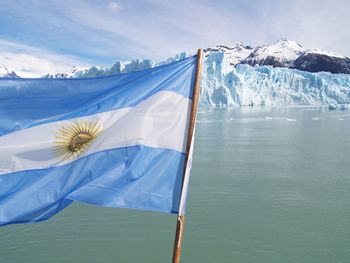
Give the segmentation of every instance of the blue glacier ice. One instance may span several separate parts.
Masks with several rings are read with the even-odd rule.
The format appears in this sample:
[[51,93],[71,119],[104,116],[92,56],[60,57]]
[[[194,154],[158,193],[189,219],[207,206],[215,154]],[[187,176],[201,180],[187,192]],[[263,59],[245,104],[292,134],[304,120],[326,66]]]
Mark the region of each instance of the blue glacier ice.
[[[206,52],[203,67],[203,71],[200,101],[200,106],[218,107],[255,106],[303,105],[326,106],[337,109],[346,109],[350,103],[350,75],[344,74],[334,74],[325,72],[315,73],[286,68],[282,68],[267,66],[251,66],[244,64],[233,65],[231,55],[222,51]],[[53,76],[48,75],[44,77],[69,77],[78,78],[104,76],[141,70],[171,62],[185,58],[188,54],[182,53],[174,57],[161,62],[156,63],[147,59],[140,59],[124,62],[118,61],[111,68],[93,67],[82,69],[75,69],[72,73]]]
[[270,66],[257,66],[253,67],[245,64],[240,64],[234,67],[227,60],[224,52],[211,52],[205,59],[203,69],[202,87],[200,101],[201,106],[227,107],[260,105],[264,106],[283,105],[345,105],[350,103],[350,75],[342,74],[333,74],[325,72],[315,73],[285,68],[274,68]]

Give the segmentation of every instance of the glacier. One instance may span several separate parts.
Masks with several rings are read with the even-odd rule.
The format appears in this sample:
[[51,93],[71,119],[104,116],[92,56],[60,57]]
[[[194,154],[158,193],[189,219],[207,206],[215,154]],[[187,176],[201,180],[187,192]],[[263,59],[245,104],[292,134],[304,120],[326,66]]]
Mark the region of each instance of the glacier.
[[311,73],[294,69],[274,67],[270,66],[252,66],[245,64],[239,64],[234,66],[229,63],[224,52],[211,52],[205,59],[203,67],[202,87],[200,101],[200,106],[221,107],[250,106],[275,106],[298,105],[312,105],[316,106],[331,105],[346,105],[350,103],[350,75],[346,74],[334,74],[326,72]]
[[[350,102],[350,74],[335,74],[324,72],[312,73],[305,71],[283,67],[261,66],[251,66],[247,64],[233,64],[232,59],[229,53],[224,51],[218,51],[206,51],[203,63],[203,70],[201,86],[200,106],[207,107],[229,108],[241,106],[282,106],[299,105],[328,106],[333,109],[347,109]],[[188,56],[190,54],[182,53],[164,61],[156,63],[147,59],[140,59],[124,62],[118,61],[111,68],[92,67],[80,70],[75,70],[71,73],[62,77],[84,78],[91,77],[104,76],[135,71],[161,65],[179,60]]]
[[[334,74],[326,72],[321,72],[313,73],[285,67],[274,67],[267,65],[260,66],[258,65],[253,66],[244,63],[244,58],[248,53],[252,51],[251,47],[240,44],[232,48],[223,46],[219,46],[215,49],[207,49],[205,53],[201,86],[200,106],[207,107],[229,108],[241,106],[283,106],[298,105],[327,106],[331,109],[348,109],[350,102],[350,74]],[[83,68],[74,67],[71,73],[62,73],[54,75],[50,74],[43,76],[45,78],[83,78],[105,76],[142,70],[183,59],[191,54],[181,53],[173,57],[160,62],[155,62],[148,59],[138,59],[124,62],[119,60],[109,68],[96,66]],[[0,77],[19,77],[14,72],[10,73],[4,66],[0,72]]]

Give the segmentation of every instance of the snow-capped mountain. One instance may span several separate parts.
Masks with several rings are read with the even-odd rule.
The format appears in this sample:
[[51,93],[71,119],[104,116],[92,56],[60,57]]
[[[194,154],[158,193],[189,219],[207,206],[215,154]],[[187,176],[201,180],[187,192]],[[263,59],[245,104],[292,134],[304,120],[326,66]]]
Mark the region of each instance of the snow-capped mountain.
[[[297,69],[310,72],[319,72],[324,71],[326,72],[350,74],[350,59],[344,56],[336,54],[331,52],[318,49],[307,49],[295,42],[282,38],[273,44],[254,47],[239,43],[233,46],[229,46],[219,45],[215,47],[204,49],[206,57],[212,53],[220,52],[224,53],[226,59],[230,65],[235,66],[239,64],[247,64],[253,66],[264,66],[283,67]],[[187,53],[182,53],[157,63],[147,59],[138,59],[124,62],[118,61],[110,68],[97,66],[89,67],[73,67],[72,71],[68,73],[50,74],[43,76],[45,78],[60,78],[83,77],[92,77],[103,76],[144,69],[172,62],[185,57]],[[10,72],[4,67],[0,67],[0,77],[7,76],[12,76],[17,77],[16,72]]]
[[[224,54],[225,58],[231,66],[235,66],[239,64],[260,65],[270,65],[276,67],[286,67],[293,68],[293,62],[300,56],[307,51],[297,43],[283,38],[271,45],[259,46],[255,48],[250,46],[239,43],[233,46],[229,46],[219,45],[215,47],[204,49],[206,58],[209,54],[218,52]],[[185,57],[187,53],[182,53],[174,57],[161,62],[156,63],[146,59],[146,60],[139,59],[131,61],[122,62],[118,61],[110,68],[103,68],[94,66],[90,68],[80,69],[75,69],[70,73],[57,75],[57,77],[62,76],[71,77],[83,77],[102,76],[138,70],[160,65],[174,61]],[[48,75],[44,77],[56,77],[55,75]]]
[[254,49],[253,47],[244,45],[242,42],[239,43],[232,47],[227,46],[219,45],[213,48],[208,48],[204,50],[207,56],[212,52],[224,52],[228,61],[231,65],[235,65],[239,64],[239,63],[250,55]]
[[245,46],[241,43],[233,47],[225,46],[218,46],[214,48],[206,48],[207,54],[214,52],[224,52],[227,60],[229,61],[231,65],[246,64],[253,66],[257,65],[261,66],[266,65],[276,67],[283,67],[297,69],[310,72],[325,72],[350,74],[350,59],[344,56],[331,52],[318,49],[306,49],[299,44],[293,41],[291,41],[285,38],[283,38],[270,45],[265,45],[254,48],[249,46]]
[[285,39],[287,38],[283,38],[271,45],[257,46],[246,58],[239,62],[241,64],[248,64],[253,66],[256,65],[270,65],[276,67],[291,67],[296,59],[300,56],[305,53],[305,49],[299,44],[295,42]]
[[339,73],[350,74],[350,59],[344,56],[336,54],[335,53],[318,49],[306,49],[297,43],[284,38],[283,38],[273,44],[256,47],[248,56],[237,63],[238,64],[247,64],[253,66],[258,65],[260,66],[267,65],[275,67],[286,67],[311,72],[322,72]]
[[294,61],[291,68],[295,68],[301,70],[311,72],[320,72],[322,71],[334,73],[341,73],[350,74],[350,59],[346,57],[330,52],[317,49],[308,50]]

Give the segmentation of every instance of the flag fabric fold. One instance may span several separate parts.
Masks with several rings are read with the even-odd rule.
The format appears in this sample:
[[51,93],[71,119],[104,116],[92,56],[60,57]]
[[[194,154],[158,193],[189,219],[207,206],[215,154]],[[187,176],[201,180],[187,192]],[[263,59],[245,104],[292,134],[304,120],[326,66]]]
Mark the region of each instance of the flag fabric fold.
[[41,221],[49,218],[75,201],[110,207],[120,207],[179,214],[186,150],[186,141],[191,107],[196,65],[196,55],[167,65],[132,73],[103,77],[80,79],[0,79],[0,225]]

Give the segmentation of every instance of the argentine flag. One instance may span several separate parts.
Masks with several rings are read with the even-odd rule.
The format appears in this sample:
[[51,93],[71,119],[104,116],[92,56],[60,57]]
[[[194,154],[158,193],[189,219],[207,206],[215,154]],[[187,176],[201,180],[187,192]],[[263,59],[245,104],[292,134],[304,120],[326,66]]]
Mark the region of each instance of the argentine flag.
[[184,200],[180,197],[183,183],[185,192],[188,182],[182,182],[186,157],[187,136],[194,85],[197,55],[166,65],[132,73],[103,77],[80,79],[0,79],[0,225],[41,221],[49,218],[75,201],[110,207],[118,207],[157,211],[177,214],[184,209]]

